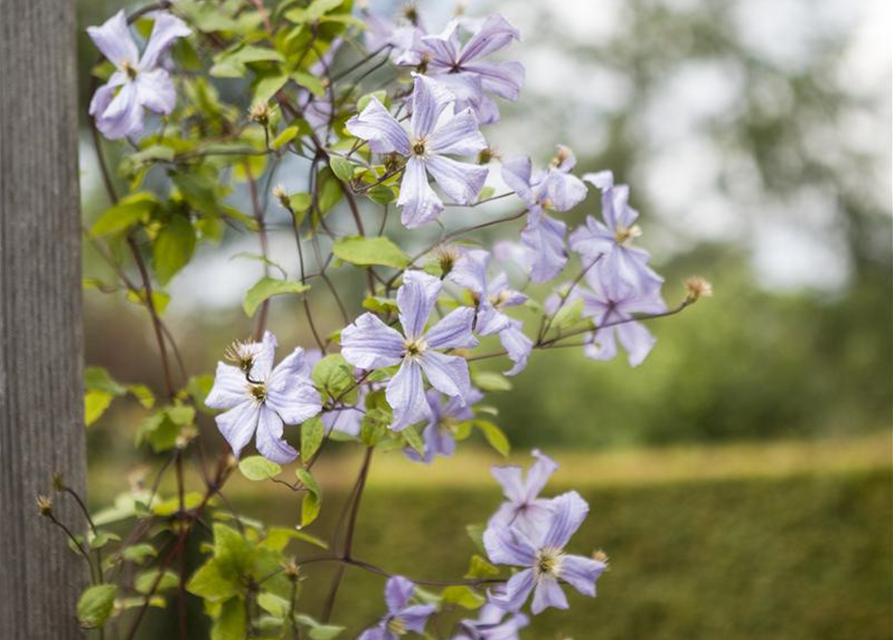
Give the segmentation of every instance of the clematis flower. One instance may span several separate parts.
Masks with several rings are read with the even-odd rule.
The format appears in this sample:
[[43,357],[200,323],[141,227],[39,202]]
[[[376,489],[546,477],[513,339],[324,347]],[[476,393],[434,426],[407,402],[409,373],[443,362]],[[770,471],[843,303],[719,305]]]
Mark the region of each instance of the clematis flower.
[[261,343],[235,343],[227,355],[236,365],[218,362],[214,384],[204,403],[211,408],[228,410],[215,418],[218,428],[237,457],[256,434],[256,446],[261,455],[277,463],[284,463],[295,459],[298,454],[283,438],[283,424],[300,424],[318,414],[321,409],[321,400],[309,377],[309,368],[305,362],[303,349],[297,348],[277,366],[273,368],[276,339],[270,332],[266,332]]
[[420,49],[420,40],[426,33],[424,26],[421,21],[416,8],[411,5],[407,5],[400,19],[395,21],[376,14],[366,9],[361,9],[361,14],[366,26],[363,36],[366,49],[371,52],[388,47],[390,59],[394,64],[404,66],[418,66],[422,60]]
[[501,486],[506,500],[491,518],[487,527],[514,526],[529,538],[536,539],[541,536],[551,517],[550,500],[538,496],[558,467],[556,462],[538,450],[533,450],[532,454],[535,460],[529,469],[525,479],[521,468],[516,466],[494,466],[491,471],[494,477]]
[[465,619],[458,624],[462,632],[452,640],[518,640],[520,630],[526,627],[529,623],[529,618],[525,615],[520,613],[510,614],[496,605],[487,603],[479,611],[479,617],[475,620]]
[[594,270],[586,274],[586,280],[592,290],[581,289],[578,294],[584,301],[584,315],[591,317],[599,329],[589,338],[590,342],[584,349],[586,356],[595,360],[612,360],[617,354],[617,339],[627,352],[630,366],[637,366],[642,363],[657,340],[642,323],[634,320],[634,314],[656,314],[665,312],[667,308],[660,294],[660,282],[653,283],[642,289],[637,284],[622,280],[614,275],[601,270]]
[[394,153],[407,159],[400,188],[400,196],[396,204],[402,207],[401,220],[406,227],[414,228],[436,219],[445,207],[428,182],[429,173],[450,199],[461,204],[472,204],[487,178],[488,168],[449,159],[447,155],[475,155],[487,145],[469,108],[456,113],[453,109],[454,98],[446,88],[429,78],[414,73],[414,87],[412,98],[411,134],[407,133],[402,126],[374,96],[363,111],[349,120],[346,125],[348,131],[359,138],[368,141],[371,149],[378,153]]
[[436,455],[451,456],[455,453],[456,447],[455,431],[458,424],[475,418],[470,406],[483,399],[483,395],[479,390],[472,388],[464,399],[456,397],[449,398],[444,402],[442,395],[435,390],[429,390],[426,395],[430,410],[430,417],[422,435],[425,446],[425,453],[422,457],[413,448],[407,448],[403,451],[410,459],[427,464],[431,463]]
[[443,285],[439,279],[420,271],[407,271],[397,295],[400,321],[404,334],[388,326],[372,313],[365,313],[341,332],[342,354],[348,362],[363,369],[379,369],[400,364],[398,372],[386,385],[386,399],[394,411],[393,430],[398,431],[429,416],[430,412],[424,389],[423,373],[434,388],[465,403],[471,389],[467,361],[463,358],[437,351],[456,348],[469,348],[478,344],[471,332],[475,311],[468,306],[455,309],[426,331],[425,326]]
[[428,619],[435,611],[435,605],[410,604],[416,587],[413,582],[403,576],[393,576],[386,582],[385,597],[388,609],[388,613],[382,618],[377,626],[367,629],[359,636],[358,640],[397,640],[408,632],[423,633]]
[[569,148],[559,145],[558,152],[547,170],[533,172],[530,157],[519,157],[503,162],[502,177],[505,182],[528,207],[527,223],[521,234],[521,240],[527,251],[531,280],[540,283],[553,279],[562,271],[567,262],[565,243],[566,226],[564,222],[553,219],[546,212],[551,210],[563,212],[574,207],[585,198],[587,191],[585,184],[578,178],[570,173],[576,162],[575,157]]
[[501,342],[514,365],[506,374],[514,375],[523,370],[534,343],[523,333],[521,321],[510,318],[502,309],[522,304],[527,300],[527,296],[510,288],[507,277],[503,272],[488,282],[487,271],[491,257],[489,252],[482,250],[469,250],[463,252],[450,272],[448,277],[457,284],[471,290],[477,300],[477,312],[474,331],[483,336],[498,334]]
[[548,527],[540,538],[531,539],[515,527],[496,526],[488,528],[484,534],[484,544],[491,562],[523,567],[508,580],[502,593],[491,595],[491,602],[510,611],[519,611],[533,591],[531,610],[535,616],[549,607],[568,609],[568,601],[558,581],[562,580],[584,595],[596,597],[596,581],[606,567],[605,562],[581,556],[566,554],[565,548],[570,539],[585,519],[589,509],[588,505],[577,492],[572,491],[554,498]]
[[143,108],[162,114],[171,114],[177,101],[174,84],[167,70],[161,66],[161,57],[176,39],[190,35],[192,31],[180,19],[166,12],[158,13],[150,36],[141,58],[128,26],[123,9],[99,27],[88,27],[87,33],[106,58],[117,67],[107,83],[97,90],[90,103],[89,112],[95,119],[97,128],[107,138],[116,140],[143,130]]
[[[502,16],[494,14],[481,22],[457,19],[450,22],[441,34],[421,36],[417,49],[427,73],[445,84],[456,95],[458,108],[470,107],[481,125],[499,122],[499,109],[489,94],[513,101],[518,99],[525,74],[524,66],[517,61],[490,62],[480,59],[508,46],[515,40],[520,40],[519,31]],[[460,30],[464,28],[473,32],[470,38],[463,46],[460,39]],[[471,25],[477,28],[467,29]]]
[[605,273],[608,278],[614,278],[629,282],[642,289],[648,289],[661,283],[664,279],[648,267],[649,256],[646,251],[632,245],[634,239],[641,235],[641,230],[635,223],[639,213],[629,205],[629,189],[627,185],[615,185],[612,171],[585,174],[582,178],[601,190],[603,223],[588,215],[584,226],[579,227],[570,235],[569,242],[571,249],[587,259],[601,258],[595,268]]

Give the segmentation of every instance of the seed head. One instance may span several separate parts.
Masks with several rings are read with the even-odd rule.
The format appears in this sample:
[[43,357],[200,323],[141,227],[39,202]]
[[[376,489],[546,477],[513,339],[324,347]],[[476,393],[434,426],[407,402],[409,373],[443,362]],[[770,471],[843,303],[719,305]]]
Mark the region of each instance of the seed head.
[[703,297],[711,297],[713,293],[712,285],[702,277],[696,276],[685,279],[686,301],[689,304],[693,303]]

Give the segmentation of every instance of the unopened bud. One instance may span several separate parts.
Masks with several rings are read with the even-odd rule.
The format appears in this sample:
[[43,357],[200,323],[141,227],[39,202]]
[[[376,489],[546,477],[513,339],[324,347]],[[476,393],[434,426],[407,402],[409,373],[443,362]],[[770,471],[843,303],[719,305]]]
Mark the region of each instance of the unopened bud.
[[176,448],[182,450],[186,448],[192,440],[198,437],[199,433],[196,427],[190,425],[182,429],[176,439],[175,444]]
[[284,209],[291,210],[290,197],[282,184],[277,184],[272,190],[272,194],[279,202]]
[[39,495],[37,498],[37,504],[39,512],[42,516],[48,517],[52,516],[52,500],[49,496]]
[[501,155],[497,148],[493,147],[488,147],[480,151],[476,162],[480,165],[484,165],[488,164],[495,159],[499,159]]
[[712,285],[702,277],[695,276],[685,279],[686,298],[686,302],[690,304],[695,302],[703,297],[711,297],[713,293]]
[[293,559],[284,565],[284,572],[285,576],[291,580],[297,579],[300,573],[300,568]]
[[238,461],[236,457],[232,454],[227,456],[225,463],[227,470],[233,470],[238,467]]

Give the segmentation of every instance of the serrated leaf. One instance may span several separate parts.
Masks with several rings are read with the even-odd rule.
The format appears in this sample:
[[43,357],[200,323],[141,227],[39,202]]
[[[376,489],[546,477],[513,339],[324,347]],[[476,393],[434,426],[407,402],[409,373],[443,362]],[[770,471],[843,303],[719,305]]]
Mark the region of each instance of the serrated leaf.
[[310,524],[318,517],[321,506],[322,498],[322,494],[319,484],[309,471],[302,468],[298,468],[294,471],[299,480],[308,491],[306,492],[302,502],[302,528]]
[[253,316],[258,307],[266,300],[275,295],[292,294],[298,294],[303,293],[310,289],[310,286],[298,281],[290,280],[278,280],[264,275],[246,294],[243,304],[243,308],[245,312],[249,317]]
[[91,586],[83,592],[78,602],[77,609],[78,620],[81,627],[87,629],[101,628],[110,616],[113,610],[115,598],[117,594],[118,586],[109,584]]
[[238,593],[238,585],[221,575],[217,561],[213,558],[210,559],[196,571],[186,585],[187,591],[205,600],[212,602],[217,602],[229,599]]
[[390,267],[398,269],[404,269],[410,264],[410,260],[399,247],[386,237],[382,236],[374,237],[351,236],[342,238],[335,242],[332,250],[335,256],[342,261],[361,266],[370,266],[377,265]]
[[282,469],[280,465],[261,456],[257,455],[244,458],[239,463],[239,469],[243,476],[252,481],[263,481],[275,477],[281,473]]
[[304,422],[301,426],[301,456],[304,461],[310,460],[318,450],[323,440],[325,427],[321,419],[318,416]]

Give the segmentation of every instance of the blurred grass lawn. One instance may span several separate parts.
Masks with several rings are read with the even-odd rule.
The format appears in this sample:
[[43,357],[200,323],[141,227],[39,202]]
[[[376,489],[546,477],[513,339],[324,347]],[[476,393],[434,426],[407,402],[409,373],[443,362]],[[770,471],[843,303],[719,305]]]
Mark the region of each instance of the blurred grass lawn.
[[[893,519],[890,435],[884,434],[847,440],[621,452],[604,454],[558,453],[562,467],[548,491],[577,488],[591,504],[590,517],[572,542],[572,551],[588,553],[601,547],[611,556],[611,570],[601,578],[597,600],[571,595],[571,612],[549,611],[539,616],[524,637],[533,640],[584,640],[607,638],[766,640],[883,640],[891,638],[893,597],[891,578],[891,523]],[[487,473],[493,456],[471,452],[421,471],[397,455],[378,456],[361,509],[354,556],[411,576],[439,579],[463,576],[475,547],[465,533],[465,524],[484,522],[500,501],[498,489]],[[337,602],[336,619],[358,630],[382,613],[382,578],[349,568]],[[249,483],[237,478],[227,492],[238,510],[282,524],[292,524],[298,512],[297,500],[284,488]],[[321,534],[332,531],[347,485],[351,484],[359,459],[341,455],[319,472],[327,490],[325,510],[314,531]],[[318,591],[305,587],[300,610],[316,615],[329,582],[324,578]],[[206,625],[198,608],[190,612],[197,639]],[[307,574],[321,578],[331,567],[310,565]],[[168,630],[155,627],[146,638],[166,637]]]

